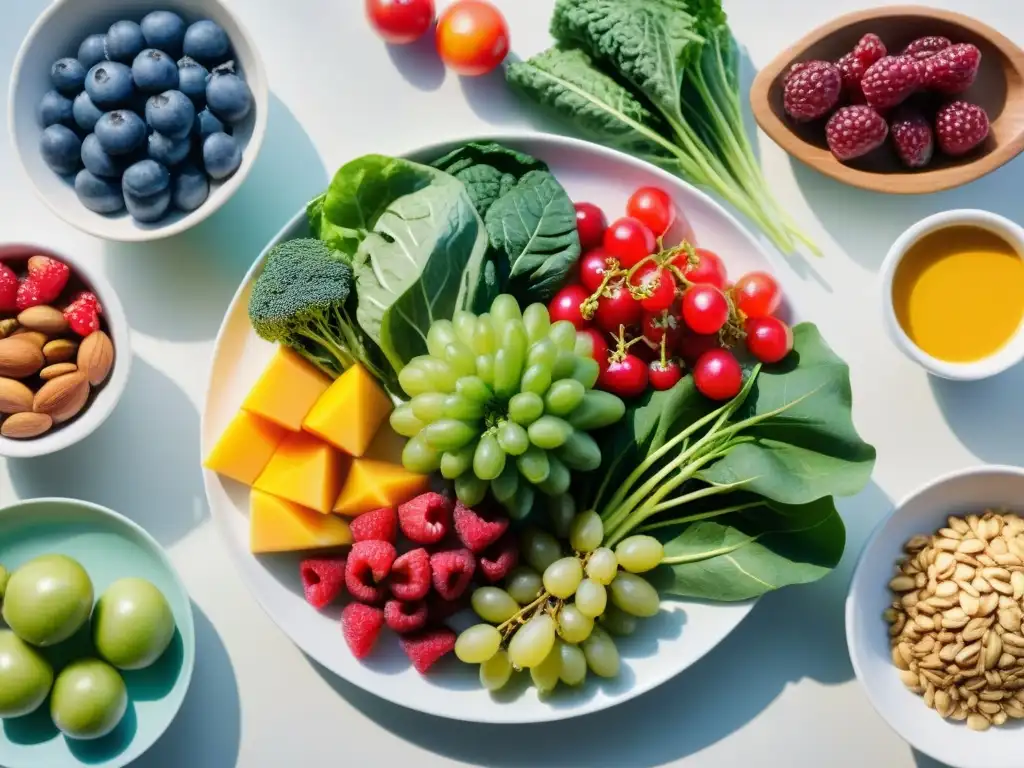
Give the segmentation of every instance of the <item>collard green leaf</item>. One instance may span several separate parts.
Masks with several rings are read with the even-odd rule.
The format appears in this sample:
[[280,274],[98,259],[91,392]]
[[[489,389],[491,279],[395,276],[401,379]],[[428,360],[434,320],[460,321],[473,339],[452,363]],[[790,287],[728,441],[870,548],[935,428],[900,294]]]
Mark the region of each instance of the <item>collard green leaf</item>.
[[488,210],[501,195],[503,175],[498,169],[488,165],[472,165],[452,175],[462,182],[478,214],[484,216]]
[[455,149],[430,164],[434,167],[453,175],[475,165],[487,165],[495,168],[503,174],[510,174],[518,178],[533,170],[547,170],[547,165],[534,157],[494,142],[470,142]]
[[575,208],[567,193],[551,173],[546,171],[531,171],[521,178],[514,188],[495,202],[486,213],[485,221],[492,248],[504,253],[508,259],[510,280],[513,292],[523,306],[534,301],[546,301],[554,295],[579,257],[581,248],[577,231]]

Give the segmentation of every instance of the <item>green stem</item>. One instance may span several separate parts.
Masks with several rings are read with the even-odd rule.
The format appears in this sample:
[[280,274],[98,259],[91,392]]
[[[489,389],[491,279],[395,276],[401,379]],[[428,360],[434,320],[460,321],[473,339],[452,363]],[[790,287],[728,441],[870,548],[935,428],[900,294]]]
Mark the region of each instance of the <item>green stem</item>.
[[648,533],[655,530],[677,526],[734,513],[757,507],[764,506],[762,501],[740,504],[663,521],[647,524],[636,529],[636,533]]
[[[651,516],[684,505],[693,501],[731,491],[757,478],[750,478],[732,483],[710,486],[656,505],[651,512]],[[693,519],[701,519],[702,515],[693,515]]]

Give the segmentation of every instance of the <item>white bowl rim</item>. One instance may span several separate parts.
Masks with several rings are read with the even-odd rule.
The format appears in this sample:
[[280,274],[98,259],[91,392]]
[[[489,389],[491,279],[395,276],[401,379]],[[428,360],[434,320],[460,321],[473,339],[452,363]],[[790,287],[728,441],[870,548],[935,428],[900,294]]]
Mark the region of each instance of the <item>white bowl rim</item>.
[[904,355],[935,375],[946,379],[968,381],[984,379],[1001,373],[1024,360],[1024,320],[1005,344],[992,354],[979,360],[962,363],[943,361],[928,354],[915,344],[901,326],[896,316],[892,294],[893,282],[896,270],[912,245],[928,234],[956,226],[972,226],[984,229],[1003,238],[1016,250],[1020,258],[1024,261],[1024,228],[1004,216],[980,209],[953,209],[928,216],[908,228],[892,245],[883,262],[880,272],[880,288],[882,295],[883,321],[889,336]]
[[103,424],[118,405],[128,382],[133,358],[130,327],[119,299],[111,284],[82,258],[29,242],[0,243],[0,251],[11,247],[33,253],[50,254],[67,264],[90,287],[100,300],[106,325],[115,347],[115,361],[109,378],[97,395],[105,400],[105,407],[99,408],[96,400],[72,420],[49,433],[28,440],[16,440],[0,436],[0,458],[35,458],[55,453],[79,442],[90,435]]
[[[268,122],[269,90],[264,63],[254,39],[239,17],[220,0],[204,0],[216,6],[237,25],[240,34],[254,54],[252,64],[246,68],[254,73],[254,77],[246,77],[246,82],[253,90],[253,100],[257,108],[252,133],[246,146],[240,167],[220,188],[216,199],[207,201],[197,209],[166,225],[121,232],[112,232],[100,224],[104,219],[98,214],[83,221],[67,219],[63,212],[38,185],[24,161],[17,139],[15,117],[17,86],[27,50],[40,31],[63,6],[71,4],[80,0],[53,0],[31,26],[17,52],[8,87],[8,132],[20,167],[36,195],[60,219],[87,233],[104,239],[121,242],[150,242],[174,236],[188,230],[204,221],[232,198],[249,174],[261,149]],[[168,5],[173,5],[174,0],[166,0]]]
[[[450,135],[427,144],[391,153],[397,157],[414,158],[432,154],[440,154],[454,146],[470,142],[495,142],[499,143],[536,141],[549,142],[555,150],[562,147],[590,152],[618,162],[623,162],[651,174],[665,178],[668,183],[686,185],[696,194],[704,198],[708,206],[730,223],[743,238],[772,265],[776,260],[773,250],[763,247],[747,227],[707,192],[655,165],[615,149],[577,138],[530,129],[514,129],[502,131],[472,133],[468,135]],[[635,685],[625,694],[613,700],[597,700],[575,709],[549,708],[545,718],[496,717],[491,710],[474,710],[471,715],[459,717],[462,721],[486,724],[526,724],[566,720],[605,710],[634,699],[683,673],[684,669],[665,678],[653,678]],[[243,277],[227,307],[233,306],[250,284],[263,262],[271,243],[276,243],[301,220],[307,215],[304,206],[271,238]],[[199,438],[201,457],[208,402],[214,385],[212,364],[204,395]],[[261,593],[256,590],[250,580],[242,575],[246,588],[270,619],[277,626],[273,613]],[[421,711],[401,700],[364,687],[360,682],[343,678],[349,683],[398,706],[416,711]],[[217,359],[229,320],[227,310],[218,330],[211,360]],[[728,604],[745,607],[745,613],[722,639],[735,630],[758,601],[754,599]],[[219,515],[211,514],[221,537],[227,540],[232,535]],[[311,659],[315,658],[303,644],[278,625],[279,630],[301,651]],[[209,484],[215,473],[203,467],[205,495],[209,503]],[[693,659],[687,669],[713,649],[709,648]],[[232,561],[239,559],[234,549],[227,546]],[[453,719],[457,717],[445,711],[434,715]],[[325,667],[333,675],[341,676]]]

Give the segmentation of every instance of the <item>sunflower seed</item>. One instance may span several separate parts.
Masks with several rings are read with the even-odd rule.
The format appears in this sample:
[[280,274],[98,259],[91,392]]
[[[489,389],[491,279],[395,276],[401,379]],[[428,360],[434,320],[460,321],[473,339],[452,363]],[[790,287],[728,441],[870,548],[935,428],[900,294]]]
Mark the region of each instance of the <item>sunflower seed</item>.
[[996,666],[999,659],[1002,653],[1002,642],[999,636],[995,632],[990,632],[985,639],[984,652],[984,665],[985,669],[991,669]]
[[1013,698],[1008,700],[1004,701],[1002,707],[1004,712],[1010,717],[1016,719],[1020,719],[1024,718],[1024,710]]
[[995,715],[1001,711],[1001,706],[997,703],[993,701],[983,701],[978,702],[978,709],[985,714]]
[[[966,593],[972,597],[980,599],[981,593],[969,582],[965,580],[956,580],[955,583],[959,586],[963,593]],[[917,594],[915,593],[907,593],[910,594]]]
[[999,595],[995,593],[990,593],[980,599],[980,607],[981,615],[987,616],[993,613],[997,608],[999,601]]
[[961,592],[959,596],[959,604],[965,614],[972,617],[977,616],[980,610],[980,599],[965,592]]
[[981,642],[973,642],[966,646],[955,656],[955,660],[958,665],[963,666],[966,664],[980,652],[981,648]]
[[1006,723],[1008,716],[1005,711],[1000,710],[1000,711],[994,714],[992,718],[992,724],[996,726],[1000,726]]
[[936,548],[940,550],[953,552],[957,551],[961,541],[957,539],[949,538],[938,538],[935,544]]
[[975,571],[971,565],[961,562],[956,565],[953,576],[954,580],[959,581],[968,581],[974,577]]
[[971,586],[979,593],[984,594],[992,592],[993,588],[989,582],[983,577],[977,574],[973,580],[972,579]]
[[1013,588],[1009,582],[995,579],[991,579],[990,583],[993,589],[997,592],[1003,595],[1009,596],[1013,594]]
[[[937,584],[935,592],[935,597],[942,598],[951,598],[957,595],[958,589],[956,584],[951,581],[942,581]],[[1024,572],[1020,575],[1024,581]]]
[[965,538],[959,542],[956,548],[956,551],[964,554],[973,555],[984,551],[985,547],[985,542],[977,538]]
[[901,575],[893,578],[889,583],[889,588],[894,592],[907,592],[915,588],[914,580],[911,576]]
[[970,620],[964,629],[962,635],[964,641],[971,642],[980,639],[984,634],[987,628],[986,619],[978,617]]
[[964,644],[961,642],[944,645],[939,652],[940,659],[948,663],[953,662],[957,654],[964,648]]

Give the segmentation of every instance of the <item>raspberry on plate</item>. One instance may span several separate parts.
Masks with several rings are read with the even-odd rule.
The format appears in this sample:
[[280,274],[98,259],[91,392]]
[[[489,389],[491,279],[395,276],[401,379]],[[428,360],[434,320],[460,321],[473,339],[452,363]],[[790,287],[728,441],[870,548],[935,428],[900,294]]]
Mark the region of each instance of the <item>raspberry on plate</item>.
[[904,48],[901,55],[910,56],[919,60],[924,60],[949,47],[952,45],[952,41],[948,38],[941,36],[926,36],[913,41]]
[[844,91],[848,99],[854,103],[864,103],[864,96],[860,84],[865,72],[872,65],[886,55],[887,51],[885,45],[877,35],[869,33],[863,36],[853,50],[841,57],[836,63],[840,71]]
[[963,155],[983,143],[988,136],[990,127],[988,115],[982,107],[963,101],[955,101],[941,108],[936,117],[936,134],[940,149],[947,154],[954,156]]
[[16,301],[18,310],[23,310],[39,304],[50,304],[56,301],[66,286],[71,274],[70,268],[62,262],[47,256],[36,255],[29,258],[27,265],[27,276],[18,291]]
[[384,616],[387,626],[395,632],[400,634],[404,634],[417,631],[425,627],[428,619],[428,611],[427,604],[423,601],[408,602],[397,600],[389,600],[384,606]]
[[478,562],[479,569],[488,582],[495,583],[502,579],[518,564],[519,556],[519,551],[516,539],[511,533],[507,533],[480,554]]
[[858,42],[851,53],[865,68],[869,67],[876,62],[887,55],[888,51],[884,43],[879,36],[873,33],[867,33]]
[[19,282],[16,273],[4,264],[0,263],[0,312],[17,312],[17,297],[19,286]]
[[454,649],[456,638],[455,633],[450,629],[445,627],[410,636],[402,637],[400,641],[403,650],[412,662],[415,669],[421,674],[425,674],[435,663]]
[[399,600],[414,601],[424,598],[428,593],[431,585],[431,574],[430,557],[426,549],[421,547],[405,553],[396,559],[392,565],[389,584],[392,595]]
[[830,62],[820,61],[811,61],[797,71],[792,71],[785,81],[784,90],[784,107],[787,114],[799,121],[809,121],[825,116],[838,102],[842,86],[842,80],[839,68]]
[[388,575],[396,558],[396,551],[392,544],[382,541],[363,541],[354,543],[347,559],[345,576],[346,586],[350,594],[358,600],[367,603],[378,603],[385,597],[385,587],[381,584]]
[[795,75],[809,66],[813,62],[806,61],[793,63],[785,75],[783,81],[784,85]]
[[876,109],[886,109],[898,105],[920,88],[923,82],[924,70],[922,64],[912,57],[904,56],[885,56],[869,67],[861,80],[860,85],[868,105]]
[[866,105],[854,105],[841,108],[835,112],[826,125],[826,135],[829,147],[838,160],[847,161],[864,155],[883,144],[888,134],[888,125],[875,109]]
[[430,556],[430,564],[434,589],[444,600],[455,600],[464,593],[472,579],[476,566],[476,561],[472,553],[467,549],[458,549],[438,552]]
[[[100,328],[99,316],[101,312],[98,302],[89,300],[84,294],[71,303],[63,310],[63,314],[73,332],[82,337],[86,337]],[[22,289],[30,283],[22,283]],[[88,296],[95,298],[93,294],[88,294]]]
[[923,61],[925,87],[946,94],[955,94],[963,92],[974,83],[980,66],[981,54],[978,48],[971,44],[956,44],[948,47]]
[[398,520],[395,510],[389,507],[384,507],[361,515],[350,522],[350,529],[354,542],[373,540],[385,541],[394,544],[397,537]]
[[913,168],[923,167],[931,161],[934,153],[934,133],[930,123],[920,112],[902,108],[890,121],[890,135],[898,155],[904,165]]
[[460,541],[474,553],[478,553],[485,549],[501,537],[509,526],[509,519],[502,514],[491,511],[480,512],[468,507],[457,501],[453,515],[455,531]]
[[342,612],[341,621],[343,634],[348,645],[354,656],[358,659],[366,658],[372,650],[385,623],[385,615],[382,609],[370,606],[357,602],[353,602],[346,606]]
[[450,500],[438,493],[428,492],[398,506],[399,524],[404,535],[413,542],[419,544],[433,544],[441,541],[448,532],[451,525],[452,505]]
[[303,585],[305,598],[310,605],[319,610],[330,604],[344,591],[345,581],[346,562],[343,557],[335,558],[316,558],[304,560],[300,565],[300,575]]

